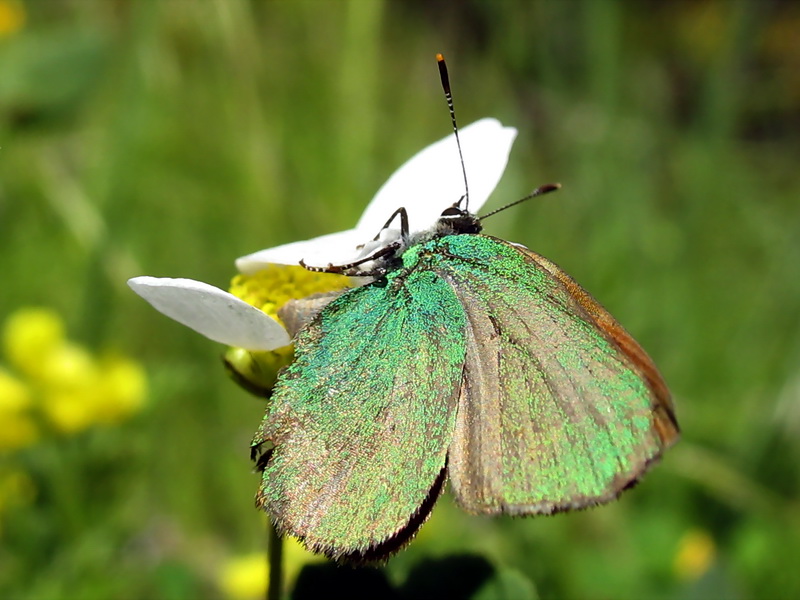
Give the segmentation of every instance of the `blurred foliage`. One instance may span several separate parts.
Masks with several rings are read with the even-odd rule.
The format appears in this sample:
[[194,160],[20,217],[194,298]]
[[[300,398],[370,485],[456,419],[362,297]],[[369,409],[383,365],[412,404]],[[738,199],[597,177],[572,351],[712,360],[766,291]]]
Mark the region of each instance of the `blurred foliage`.
[[[397,165],[450,129],[433,53],[446,53],[460,124],[493,115],[521,130],[506,176],[490,202],[496,207],[545,182],[561,181],[563,191],[492,217],[487,232],[524,243],[563,266],[633,332],[659,364],[675,395],[684,438],[641,485],[610,506],[551,518],[494,520],[464,515],[445,497],[411,546],[367,578],[402,595],[421,588],[425,573],[460,568],[474,577],[454,580],[473,597],[608,598],[800,598],[800,235],[800,6],[792,1],[536,2],[345,2],[0,0],[0,318],[24,306],[50,306],[67,318],[66,328],[79,344],[135,355],[150,371],[150,398],[137,418],[72,436],[42,439],[0,454],[0,596],[7,598],[214,598],[232,594],[222,583],[227,566],[264,549],[265,521],[252,507],[257,480],[249,461],[249,441],[264,407],[226,381],[215,345],[159,315],[126,288],[125,279],[142,274],[191,277],[227,287],[236,257],[264,247],[351,227],[371,196]],[[300,570],[307,557],[292,558],[298,598],[308,582],[334,580]],[[0,402],[22,408],[25,394],[9,383]],[[337,569],[339,581],[362,572]]]

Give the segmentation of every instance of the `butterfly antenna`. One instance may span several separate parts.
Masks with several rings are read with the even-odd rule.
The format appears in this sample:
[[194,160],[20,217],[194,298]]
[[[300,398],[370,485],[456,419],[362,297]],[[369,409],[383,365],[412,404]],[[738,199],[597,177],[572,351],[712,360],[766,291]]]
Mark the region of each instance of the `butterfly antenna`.
[[464,210],[468,210],[469,202],[469,194],[466,170],[461,146],[452,97],[448,73],[444,57],[440,52],[436,56],[442,85],[447,102],[455,137],[459,155],[465,187],[464,204]]
[[547,184],[539,187],[529,194],[522,198],[479,217],[478,220],[481,221],[486,218],[535,197],[560,189],[562,184],[556,183],[554,184]]

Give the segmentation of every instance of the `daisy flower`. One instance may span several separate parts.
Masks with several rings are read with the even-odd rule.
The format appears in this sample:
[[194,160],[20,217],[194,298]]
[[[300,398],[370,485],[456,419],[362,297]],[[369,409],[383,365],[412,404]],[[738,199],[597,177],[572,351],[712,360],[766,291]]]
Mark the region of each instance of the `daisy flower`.
[[[234,278],[229,292],[203,282],[187,279],[136,277],[127,281],[130,287],[159,311],[214,341],[225,344],[247,354],[277,351],[285,363],[291,360],[291,338],[297,327],[287,327],[278,311],[291,300],[343,289],[364,282],[339,275],[310,272],[299,264],[322,267],[348,264],[368,256],[400,237],[399,223],[393,222],[384,228],[386,221],[399,207],[405,207],[409,218],[409,230],[412,235],[434,227],[443,211],[459,200],[464,193],[464,181],[455,138],[452,134],[421,151],[399,168],[379,190],[354,228],[258,251],[235,260],[240,274]],[[465,167],[469,177],[469,210],[475,212],[484,204],[503,174],[517,130],[490,118],[485,118],[459,130]]]

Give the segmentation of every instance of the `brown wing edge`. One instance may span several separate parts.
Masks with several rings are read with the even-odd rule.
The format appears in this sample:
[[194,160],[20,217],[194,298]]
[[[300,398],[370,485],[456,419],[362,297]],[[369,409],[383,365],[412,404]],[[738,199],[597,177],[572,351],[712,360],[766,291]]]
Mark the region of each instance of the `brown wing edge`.
[[[412,541],[421,527],[428,519],[437,500],[442,493],[447,476],[447,463],[435,479],[425,499],[416,511],[411,515],[407,524],[389,537],[377,544],[364,550],[342,551],[330,545],[316,544],[309,543],[303,538],[292,533],[279,519],[269,515],[271,521],[281,537],[288,535],[295,537],[312,553],[322,554],[337,562],[354,566],[359,566],[384,562]],[[257,495],[256,500],[256,507],[266,511],[267,507],[264,499]]]
[[512,244],[515,249],[538,264],[559,280],[597,326],[630,360],[632,364],[651,390],[655,400],[653,408],[653,425],[663,445],[662,451],[674,444],[681,437],[670,393],[663,378],[652,360],[640,345],[608,311],[570,276],[550,260],[520,245]]
[[387,539],[376,545],[363,551],[358,551],[339,555],[336,560],[357,566],[372,563],[382,563],[410,543],[416,535],[421,527],[428,519],[436,502],[443,491],[445,482],[447,478],[447,462],[444,466],[435,480],[426,498],[404,527]]

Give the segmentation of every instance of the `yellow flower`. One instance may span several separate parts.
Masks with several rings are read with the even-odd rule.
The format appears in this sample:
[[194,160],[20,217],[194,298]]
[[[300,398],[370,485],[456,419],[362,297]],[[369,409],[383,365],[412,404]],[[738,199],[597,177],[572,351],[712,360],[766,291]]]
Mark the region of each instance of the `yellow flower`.
[[229,560],[222,569],[218,579],[218,583],[225,596],[234,600],[245,600],[264,597],[269,579],[269,570],[266,553],[254,553]]
[[30,390],[24,384],[15,378],[5,370],[0,367],[0,414],[6,414],[12,412],[19,412],[28,408],[31,404]]
[[673,565],[674,571],[678,579],[689,581],[698,579],[707,572],[714,561],[716,553],[716,547],[713,539],[707,531],[694,529],[686,532],[680,541]]
[[[260,552],[233,558],[224,565],[219,575],[218,583],[225,596],[234,600],[245,600],[264,597],[269,580],[269,572],[268,557],[266,553]],[[312,563],[326,561],[324,557],[310,553],[295,538],[284,538],[283,545],[284,583],[287,588],[291,586],[305,565]]]
[[74,343],[64,342],[43,355],[40,360],[41,368],[38,377],[41,384],[47,389],[76,391],[88,389],[98,380],[98,369],[94,359],[88,350]]
[[44,396],[42,404],[42,410],[49,423],[57,430],[62,433],[71,434],[77,433],[90,427],[95,423],[96,407],[94,399],[88,396],[85,390],[56,390]]
[[11,0],[0,0],[0,38],[12,35],[24,26],[26,19],[26,14],[22,2]]
[[283,550],[285,581],[290,585],[294,582],[304,566],[308,564],[325,562],[327,559],[320,555],[315,555],[310,552],[296,539],[292,537],[285,537]]
[[0,449],[9,449],[31,444],[39,434],[30,412],[35,409],[57,430],[63,433],[75,433],[97,424],[115,424],[141,409],[147,393],[147,382],[144,370],[134,362],[118,356],[99,361],[84,347],[66,340],[63,321],[55,311],[42,308],[26,308],[15,311],[6,321],[3,333],[3,339],[6,355],[19,372],[27,377],[27,385],[0,370]]
[[96,420],[98,398],[99,374],[97,366],[93,358],[87,350],[72,343],[65,342],[44,356],[41,362],[42,368],[39,374],[42,396],[42,411],[49,422],[58,430],[65,433],[75,433],[91,426]]
[[21,382],[4,370],[0,368],[0,451],[17,449],[32,444],[38,437],[38,430],[29,412],[32,402],[30,390]]
[[141,410],[147,394],[147,378],[144,369],[138,364],[128,359],[120,357],[112,357],[102,363],[98,388],[98,401],[96,418],[98,422],[112,424],[117,423]]
[[44,395],[42,405],[43,412],[54,427],[65,433],[75,433],[96,424],[115,424],[141,409],[146,396],[147,385],[145,372],[139,365],[127,359],[116,357],[97,363],[85,349],[70,344],[65,344],[49,357],[44,375]]
[[39,377],[46,368],[43,363],[44,358],[61,345],[64,341],[64,323],[58,314],[50,309],[40,308],[24,308],[18,310],[6,319],[3,335],[5,353],[11,364],[22,372],[32,377]]

